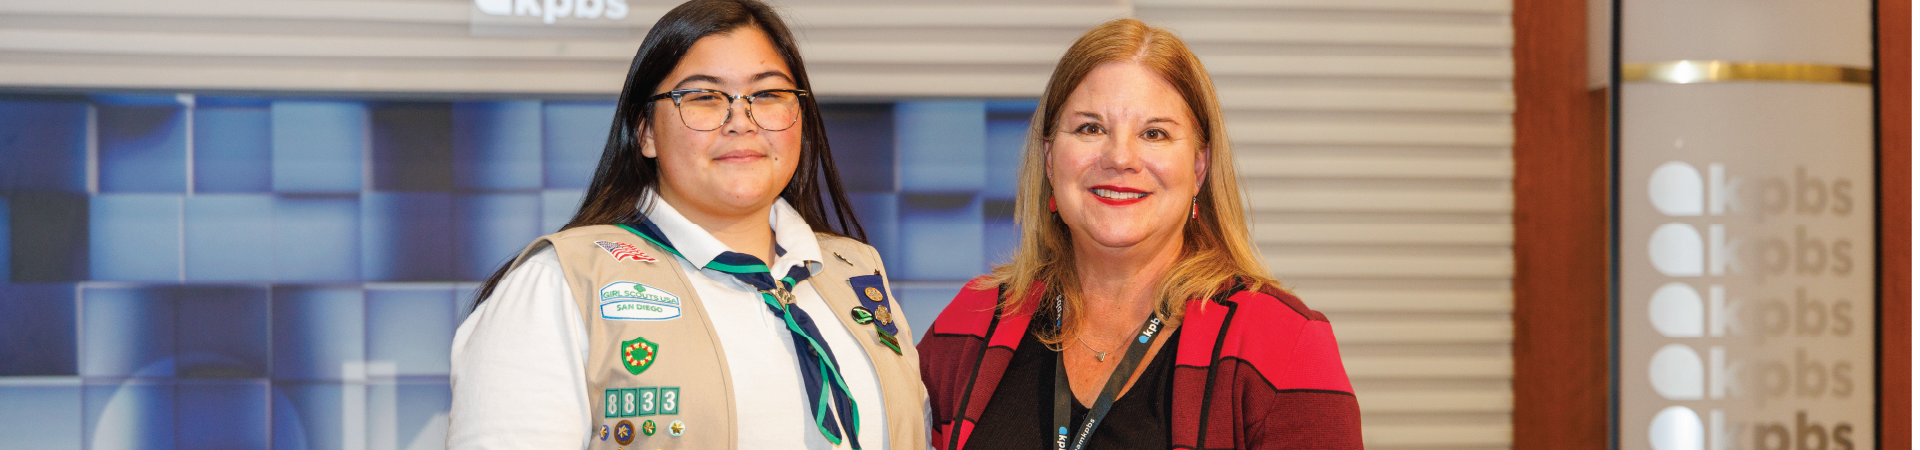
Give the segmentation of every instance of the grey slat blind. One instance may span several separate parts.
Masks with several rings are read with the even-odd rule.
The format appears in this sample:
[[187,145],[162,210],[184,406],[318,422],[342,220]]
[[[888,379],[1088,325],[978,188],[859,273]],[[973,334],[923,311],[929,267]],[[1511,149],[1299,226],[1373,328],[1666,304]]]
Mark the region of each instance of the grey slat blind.
[[1501,448],[1511,443],[1511,208],[1512,80],[1510,2],[1494,0],[1344,0],[1204,1],[1136,0],[1137,18],[1176,30],[1203,60],[1218,85],[1254,212],[1255,238],[1276,275],[1314,308],[1326,312],[1333,324],[1362,408],[1366,441],[1370,448]]

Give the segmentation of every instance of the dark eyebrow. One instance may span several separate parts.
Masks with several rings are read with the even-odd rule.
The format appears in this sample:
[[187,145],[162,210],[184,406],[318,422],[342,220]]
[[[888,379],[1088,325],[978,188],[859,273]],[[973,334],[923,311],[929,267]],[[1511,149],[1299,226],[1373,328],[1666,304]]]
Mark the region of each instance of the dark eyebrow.
[[783,73],[776,71],[769,71],[752,76],[750,81],[756,82],[770,78],[779,78],[788,81],[789,84],[796,84],[791,77]]
[[[704,82],[714,84],[723,84],[719,78],[713,76],[700,74],[695,74],[687,77],[675,85],[675,90],[680,89],[691,83]],[[777,78],[788,81],[789,84],[795,84],[791,77],[783,73],[776,71],[769,71],[752,76],[749,81],[756,82],[770,78]]]
[[716,77],[708,75],[696,74],[687,77],[675,85],[675,90],[680,89],[691,83],[700,82],[704,82],[714,84],[721,84],[721,81]]

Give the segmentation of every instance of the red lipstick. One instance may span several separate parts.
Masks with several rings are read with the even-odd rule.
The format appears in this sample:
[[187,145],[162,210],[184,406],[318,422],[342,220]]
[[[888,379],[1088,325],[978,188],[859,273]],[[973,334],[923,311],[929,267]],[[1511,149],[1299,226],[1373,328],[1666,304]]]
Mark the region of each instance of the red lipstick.
[[1108,205],[1121,206],[1137,203],[1144,200],[1149,195],[1141,195],[1135,198],[1121,199],[1110,198],[1102,196],[1095,192],[1097,190],[1103,190],[1123,194],[1146,194],[1146,191],[1134,188],[1106,185],[1101,185],[1089,188],[1088,192],[1097,200]]

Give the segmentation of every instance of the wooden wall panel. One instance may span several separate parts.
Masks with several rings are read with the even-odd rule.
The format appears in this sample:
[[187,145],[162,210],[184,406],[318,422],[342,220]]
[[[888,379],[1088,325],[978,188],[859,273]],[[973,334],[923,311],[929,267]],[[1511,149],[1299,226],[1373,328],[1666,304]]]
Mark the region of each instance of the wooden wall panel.
[[1880,379],[1881,417],[1879,430],[1882,449],[1905,449],[1912,445],[1911,298],[1911,202],[1912,136],[1911,2],[1907,0],[1882,0],[1876,4],[1880,131],[1879,179],[1880,245]]
[[1608,433],[1608,297],[1607,171],[1604,92],[1587,90],[1587,4],[1552,0],[1516,0],[1514,7],[1515,115],[1514,246],[1514,444],[1515,448],[1607,449]]

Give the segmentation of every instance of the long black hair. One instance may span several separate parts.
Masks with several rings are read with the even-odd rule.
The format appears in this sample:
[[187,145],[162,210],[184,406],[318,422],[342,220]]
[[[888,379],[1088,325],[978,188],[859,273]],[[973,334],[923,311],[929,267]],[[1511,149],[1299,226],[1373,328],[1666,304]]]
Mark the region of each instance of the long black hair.
[[[707,36],[728,33],[746,26],[756,26],[765,33],[792,73],[796,89],[812,90],[793,36],[779,15],[769,6],[757,0],[691,0],[670,10],[651,28],[635,55],[618,101],[606,146],[580,207],[562,230],[583,226],[624,222],[638,212],[636,203],[659,184],[659,162],[641,155],[640,130],[652,124],[653,103],[645,101],[697,41]],[[802,145],[796,172],[780,194],[814,230],[866,241],[864,230],[853,214],[835,168],[817,103],[811,95],[802,97]],[[494,272],[477,293],[475,305],[483,303],[513,264],[510,260]]]

